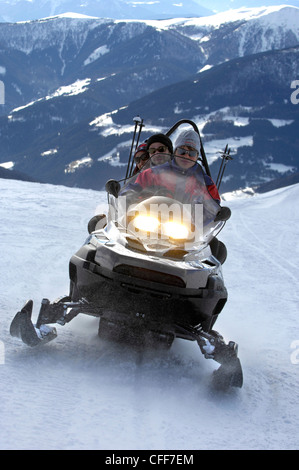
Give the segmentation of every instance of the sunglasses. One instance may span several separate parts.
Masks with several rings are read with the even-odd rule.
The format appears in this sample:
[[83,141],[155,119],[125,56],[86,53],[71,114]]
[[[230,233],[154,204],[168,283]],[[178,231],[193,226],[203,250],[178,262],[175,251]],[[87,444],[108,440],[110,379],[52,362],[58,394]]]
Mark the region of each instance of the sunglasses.
[[180,156],[187,154],[191,157],[196,157],[198,156],[198,152],[195,150],[190,150],[178,147],[175,153]]
[[134,159],[135,163],[139,163],[141,161],[145,161],[149,159],[149,155],[146,153],[144,153],[140,156],[135,156]]
[[165,146],[161,146],[157,148],[150,148],[148,149],[148,153],[151,155],[155,154],[156,152],[161,153],[165,153],[168,148],[168,147]]

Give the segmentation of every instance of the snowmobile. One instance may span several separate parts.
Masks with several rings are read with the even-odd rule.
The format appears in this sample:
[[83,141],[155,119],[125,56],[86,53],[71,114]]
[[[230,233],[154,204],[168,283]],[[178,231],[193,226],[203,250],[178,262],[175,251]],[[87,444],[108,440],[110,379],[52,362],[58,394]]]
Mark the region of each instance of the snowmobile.
[[[202,147],[198,181],[200,189],[186,194],[186,173],[173,170],[172,161],[161,165],[158,170],[150,167],[150,158],[147,164],[149,171],[158,171],[160,184],[150,185],[144,188],[139,185],[140,173],[132,174],[132,163],[129,158],[127,174],[122,187],[119,181],[110,180],[106,185],[109,211],[106,225],[99,216],[93,224],[89,224],[89,235],[85,242],[71,258],[69,264],[70,294],[53,302],[43,298],[36,324],[32,322],[33,301],[29,300],[13,319],[10,328],[11,335],[19,338],[28,346],[36,346],[53,340],[58,334],[53,324],[66,325],[79,314],[84,314],[99,317],[99,336],[105,339],[133,344],[139,347],[155,347],[170,348],[175,338],[196,341],[204,357],[214,359],[220,366],[213,374],[214,383],[222,387],[242,387],[243,376],[236,343],[231,341],[226,343],[221,335],[213,329],[215,323],[227,300],[227,293],[222,274],[222,265],[215,251],[216,236],[222,229],[230,215],[229,209],[220,206],[210,195],[204,183],[202,166],[209,173],[207,161]],[[167,135],[171,135],[179,125],[189,123],[199,133],[194,121],[182,120],[168,131]],[[228,152],[224,152],[224,158],[228,158]]]

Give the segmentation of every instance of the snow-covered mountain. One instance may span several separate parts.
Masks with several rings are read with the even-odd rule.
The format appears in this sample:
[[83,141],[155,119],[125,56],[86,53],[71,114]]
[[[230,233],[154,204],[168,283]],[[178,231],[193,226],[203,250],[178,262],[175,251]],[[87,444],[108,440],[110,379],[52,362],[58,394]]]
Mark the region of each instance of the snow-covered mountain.
[[136,2],[132,0],[86,0],[83,2],[80,0],[13,0],[0,3],[0,21],[13,22],[37,19],[50,16],[58,15],[70,11],[80,14],[103,18],[126,19],[156,19],[180,17],[205,16],[212,13],[209,8],[202,7],[198,1],[184,0],[177,2],[170,0],[147,2]]
[[[27,21],[60,14],[70,11],[74,12],[78,14],[104,18],[125,19],[157,19],[191,17],[206,16],[215,13],[229,10],[233,7],[234,9],[243,8],[245,4],[243,0],[221,0],[184,0],[180,1],[168,0],[143,1],[125,0],[86,0],[83,2],[80,0],[7,0],[0,2],[0,21],[10,22]],[[281,5],[280,0],[263,0],[262,5],[266,6]],[[260,7],[260,0],[251,0],[249,7]],[[297,0],[292,0],[289,5],[299,6]]]
[[[82,17],[71,13],[47,19],[15,24],[0,24],[0,73],[6,86],[6,105],[0,111],[10,111],[14,108],[28,103],[33,99],[43,97],[63,85],[68,85],[79,79],[97,79],[134,69],[135,75],[147,65],[146,73],[154,66],[161,66],[165,62],[172,71],[167,75],[166,71],[155,80],[152,73],[151,79],[154,83],[150,90],[147,81],[143,95],[156,89],[155,83],[159,83],[160,87],[170,82],[169,75],[173,75],[173,82],[206,68],[238,57],[270,50],[291,47],[299,43],[299,8],[280,6],[276,7],[233,10],[208,17],[187,19],[158,21],[121,21]],[[145,77],[141,75],[142,82],[138,88],[142,88]],[[131,101],[130,94],[126,102]],[[123,85],[124,93],[128,91]]]
[[[172,127],[173,121],[190,117],[197,123],[202,135],[206,153],[215,180],[220,166],[219,153],[228,143],[234,160],[227,167],[222,189],[227,191],[241,187],[260,185],[268,181],[299,170],[298,126],[299,122],[298,109],[291,99],[292,93],[289,82],[289,76],[299,76],[299,64],[298,60],[299,47],[251,55],[222,64],[184,81],[155,92],[150,95],[130,104],[127,108],[114,113],[110,116],[115,128],[129,121],[129,117],[137,114],[139,109],[145,109],[149,134],[156,124],[162,132]],[[106,123],[99,120],[98,129],[102,136],[113,124],[106,119]],[[155,111],[158,105],[161,109],[158,120]]]
[[[5,87],[6,97],[0,129],[1,149],[0,162],[44,181],[89,187],[102,187],[111,170],[106,157],[119,155],[121,164],[126,161],[132,134],[132,119],[138,113],[144,118],[149,133],[153,128],[164,130],[178,119],[184,118],[195,119],[205,134],[205,139],[214,155],[225,146],[228,137],[237,151],[234,174],[225,180],[226,190],[249,184],[259,184],[286,172],[298,171],[297,109],[291,97],[296,91],[291,88],[298,78],[299,8],[281,6],[234,10],[203,18],[177,19],[158,21],[122,21],[80,17],[69,14],[37,21],[14,24],[0,24],[0,69]],[[114,166],[113,170],[119,177],[123,167]]]
[[298,448],[299,373],[298,280],[298,260],[299,216],[297,208],[299,185],[248,198],[227,195],[226,203],[232,209],[232,216],[220,234],[228,249],[228,258],[223,267],[224,277],[229,294],[228,301],[216,324],[225,339],[237,341],[244,374],[244,388],[221,394],[210,389],[210,376],[217,364],[203,358],[196,343],[176,339],[170,351],[139,353],[126,346],[101,341],[97,336],[98,320],[80,315],[69,324],[58,328],[58,339],[40,348],[31,349],[9,336],[9,326],[13,317],[29,297],[35,301],[34,319],[42,298],[47,297],[52,300],[68,292],[68,263],[71,256],[83,243],[87,235],[87,221],[96,212],[106,210],[106,194],[96,191],[2,180],[0,195],[0,217],[1,221],[0,244],[0,306],[1,310],[0,333],[0,450],[77,450],[92,449],[105,451],[132,450],[191,450],[194,455],[200,450],[294,450]]

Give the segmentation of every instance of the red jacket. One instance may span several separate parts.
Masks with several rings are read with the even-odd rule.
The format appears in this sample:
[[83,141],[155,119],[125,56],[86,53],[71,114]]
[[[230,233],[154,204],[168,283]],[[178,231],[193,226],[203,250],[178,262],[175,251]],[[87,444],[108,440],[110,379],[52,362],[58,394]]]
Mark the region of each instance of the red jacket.
[[191,197],[204,193],[203,186],[204,185],[210,195],[216,202],[220,203],[220,196],[217,188],[211,177],[204,173],[202,167],[199,165],[195,165],[187,170],[183,170],[172,161],[172,162],[145,170],[140,173],[136,179],[135,184],[139,184],[143,189],[150,186],[162,186],[169,190],[173,194],[175,194],[178,180],[180,175],[184,175],[183,181],[185,182],[185,188],[180,188],[181,192],[183,190],[185,194]]

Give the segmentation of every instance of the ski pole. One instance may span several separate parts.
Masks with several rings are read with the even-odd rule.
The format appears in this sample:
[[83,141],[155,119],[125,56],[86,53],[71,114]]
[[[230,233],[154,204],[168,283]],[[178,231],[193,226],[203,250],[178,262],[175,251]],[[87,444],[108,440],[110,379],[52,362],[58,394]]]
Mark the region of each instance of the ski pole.
[[[220,175],[220,170],[218,175],[219,177],[219,182],[217,188],[219,192],[219,190],[222,180],[225,170],[227,163],[229,160],[233,160],[233,159],[230,155],[231,148],[227,150],[227,145],[224,153],[222,156],[222,163],[221,168],[222,166],[222,171]],[[217,180],[218,182],[218,177]]]
[[138,125],[138,124],[140,121],[140,117],[138,116],[133,119],[133,120],[135,123],[134,133],[133,135],[131,147],[127,167],[125,181],[128,177],[131,163],[132,154],[135,138]]
[[[143,119],[140,119],[139,123],[138,121],[139,128],[139,132],[137,138],[137,139],[135,147],[135,153],[138,147],[140,137],[143,126],[144,127],[143,123]],[[130,177],[132,174],[134,162],[134,159],[132,159],[131,166],[129,174]]]
[[226,154],[228,147],[228,143],[225,148],[224,153],[222,153],[221,157],[222,159],[220,167],[217,178],[216,185],[218,187],[219,180],[222,170],[224,162],[223,155]]

